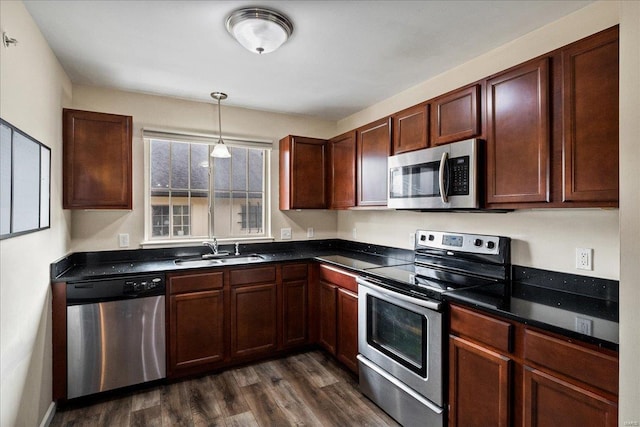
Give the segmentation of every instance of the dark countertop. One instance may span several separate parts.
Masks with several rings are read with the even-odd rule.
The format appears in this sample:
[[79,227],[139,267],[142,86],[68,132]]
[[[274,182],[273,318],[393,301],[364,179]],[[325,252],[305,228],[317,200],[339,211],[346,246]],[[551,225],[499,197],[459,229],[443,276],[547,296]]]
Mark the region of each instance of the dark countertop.
[[[500,283],[444,292],[444,300],[466,305],[473,308],[566,336],[618,351],[618,281],[559,273],[531,268],[513,266],[513,281],[509,283]],[[259,254],[264,259],[247,264],[235,264],[228,262],[202,267],[175,264],[176,259],[196,259],[208,252],[208,248],[200,247],[73,253],[51,264],[51,282],[69,282],[111,278],[121,276],[192,270],[196,268],[215,268],[281,262],[289,262],[314,260],[337,266],[358,274],[378,277],[383,280],[394,280],[400,283],[409,283],[412,278],[413,251],[334,239],[317,241],[285,242],[241,245],[241,255]],[[586,320],[591,326],[591,335],[576,331],[576,316]],[[232,252],[234,247],[222,244],[219,250]]]
[[[445,293],[445,300],[466,305],[470,307],[565,336],[617,351],[619,342],[619,309],[617,297],[617,282],[611,280],[588,278],[599,283],[598,291],[586,291],[580,294],[569,288],[572,292],[535,281],[527,283],[518,281],[523,278],[517,274],[524,267],[514,266],[514,282],[457,290]],[[565,278],[573,278],[577,276],[561,273],[545,272],[548,280],[564,282]],[[590,323],[591,334],[577,332],[576,318],[583,319]],[[602,293],[609,294],[615,298],[601,298]]]

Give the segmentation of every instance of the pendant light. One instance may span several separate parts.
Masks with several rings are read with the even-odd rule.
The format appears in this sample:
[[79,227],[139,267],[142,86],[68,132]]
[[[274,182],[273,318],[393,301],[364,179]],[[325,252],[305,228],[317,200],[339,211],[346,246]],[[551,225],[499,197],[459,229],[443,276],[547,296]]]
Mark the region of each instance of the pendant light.
[[239,9],[231,13],[226,22],[227,31],[244,47],[251,52],[259,54],[268,53],[274,51],[287,41],[293,31],[293,24],[286,16],[276,11],[270,9],[253,7]]
[[222,138],[221,123],[221,110],[220,101],[227,98],[227,94],[220,92],[212,92],[210,96],[218,101],[218,114],[219,134],[219,138],[217,143],[215,144],[210,157],[219,158],[230,158],[231,156],[229,151]]

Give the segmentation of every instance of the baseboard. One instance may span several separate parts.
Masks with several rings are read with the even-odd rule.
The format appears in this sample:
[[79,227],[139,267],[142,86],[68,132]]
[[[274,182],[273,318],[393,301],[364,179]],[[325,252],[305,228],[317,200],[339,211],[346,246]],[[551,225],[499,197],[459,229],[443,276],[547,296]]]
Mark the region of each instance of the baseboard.
[[41,422],[39,427],[50,427],[48,426],[52,423],[56,410],[56,404],[55,402],[51,402],[51,403]]

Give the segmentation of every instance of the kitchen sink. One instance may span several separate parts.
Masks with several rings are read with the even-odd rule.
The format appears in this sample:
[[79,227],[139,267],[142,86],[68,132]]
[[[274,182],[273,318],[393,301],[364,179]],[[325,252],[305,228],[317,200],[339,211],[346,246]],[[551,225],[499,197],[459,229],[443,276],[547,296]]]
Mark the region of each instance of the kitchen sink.
[[231,265],[249,263],[262,261],[265,259],[262,255],[256,254],[251,254],[247,255],[231,255],[213,259],[192,258],[175,260],[174,263],[179,266],[192,267],[202,267],[224,265]]

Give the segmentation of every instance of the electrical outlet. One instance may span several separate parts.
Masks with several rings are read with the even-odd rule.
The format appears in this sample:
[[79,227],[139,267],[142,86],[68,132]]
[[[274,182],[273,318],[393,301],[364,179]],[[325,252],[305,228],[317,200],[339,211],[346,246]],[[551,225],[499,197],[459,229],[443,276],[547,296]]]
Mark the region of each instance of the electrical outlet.
[[120,248],[124,248],[129,247],[129,234],[127,233],[123,233],[118,235],[119,245]]
[[575,320],[575,328],[576,332],[582,333],[582,334],[590,336],[592,335],[592,329],[593,321],[590,319],[580,317],[576,317]]
[[352,230],[352,237],[354,240],[357,239],[357,230],[358,229],[354,228]]
[[313,238],[314,236],[314,228],[312,227],[308,227],[307,230],[307,237],[309,238]]
[[593,270],[592,262],[593,256],[593,248],[576,248],[576,268],[583,270]]
[[291,240],[292,238],[292,232],[291,228],[281,228],[281,239],[284,240]]

